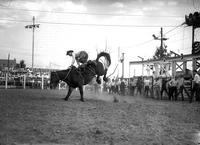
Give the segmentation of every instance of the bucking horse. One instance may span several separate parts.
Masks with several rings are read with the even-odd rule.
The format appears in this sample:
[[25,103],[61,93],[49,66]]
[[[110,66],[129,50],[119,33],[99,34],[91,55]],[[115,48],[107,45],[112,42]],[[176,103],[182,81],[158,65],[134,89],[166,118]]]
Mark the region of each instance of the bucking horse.
[[[106,78],[108,67],[110,66],[111,62],[110,54],[106,52],[100,52],[95,60],[90,60],[78,67],[73,66],[65,70],[63,70],[51,72],[50,81],[50,87],[51,89],[55,89],[59,82],[62,81],[66,82],[67,83],[69,87],[68,92],[65,98],[63,98],[67,101],[69,98],[74,88],[79,88],[79,90],[81,98],[80,100],[84,102],[83,91],[83,86],[89,83],[94,77],[98,78],[96,80],[99,84],[101,83],[100,78],[100,76],[103,76],[103,80],[106,81],[107,81],[107,76]],[[103,62],[99,60],[103,57],[106,60]]]

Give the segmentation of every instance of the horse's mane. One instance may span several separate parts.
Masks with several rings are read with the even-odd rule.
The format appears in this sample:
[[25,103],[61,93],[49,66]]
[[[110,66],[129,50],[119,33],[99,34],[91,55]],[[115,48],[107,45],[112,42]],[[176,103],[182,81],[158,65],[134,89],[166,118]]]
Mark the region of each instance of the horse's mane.
[[97,54],[96,62],[97,61],[98,62],[100,57],[105,57],[107,59],[109,67],[111,65],[111,61],[110,54],[106,52],[103,51]]

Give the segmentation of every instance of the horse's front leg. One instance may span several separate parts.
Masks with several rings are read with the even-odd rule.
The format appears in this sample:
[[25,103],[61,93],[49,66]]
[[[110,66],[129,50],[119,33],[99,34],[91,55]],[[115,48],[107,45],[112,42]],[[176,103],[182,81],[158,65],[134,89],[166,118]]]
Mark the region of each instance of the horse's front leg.
[[66,101],[68,101],[69,97],[71,94],[73,90],[73,88],[71,87],[69,87],[67,95],[65,98]]
[[107,73],[107,69],[106,68],[103,79],[105,82],[108,82],[108,78],[106,77]]
[[101,80],[99,74],[96,79],[96,82],[99,84],[101,84]]
[[83,93],[83,86],[79,86],[79,90],[81,98],[80,100],[83,102],[84,102]]

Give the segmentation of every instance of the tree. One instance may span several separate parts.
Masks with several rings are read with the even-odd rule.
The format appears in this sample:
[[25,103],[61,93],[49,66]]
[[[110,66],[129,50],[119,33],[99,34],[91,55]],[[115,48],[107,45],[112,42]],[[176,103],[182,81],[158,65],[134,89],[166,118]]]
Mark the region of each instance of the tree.
[[26,65],[24,60],[21,60],[19,66],[21,68],[26,68]]
[[170,56],[170,53],[168,53],[166,48],[168,47],[165,45],[164,46],[164,47],[159,46],[161,47],[157,47],[156,51],[153,57],[155,59],[163,59]]

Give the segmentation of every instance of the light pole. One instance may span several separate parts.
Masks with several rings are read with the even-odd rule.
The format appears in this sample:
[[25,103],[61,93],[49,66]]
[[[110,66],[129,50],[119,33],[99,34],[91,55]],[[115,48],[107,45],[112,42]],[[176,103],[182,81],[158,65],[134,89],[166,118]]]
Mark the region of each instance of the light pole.
[[[144,65],[142,62],[142,76],[143,78],[144,72]],[[142,60],[143,63],[144,60],[144,58],[140,56],[137,57],[140,58]]]
[[29,29],[27,28],[32,29],[32,71],[33,73],[34,63],[34,36],[35,28],[39,28],[39,25],[41,24],[35,24],[35,18],[33,15],[32,22],[34,22],[30,25],[26,25],[25,28]]

